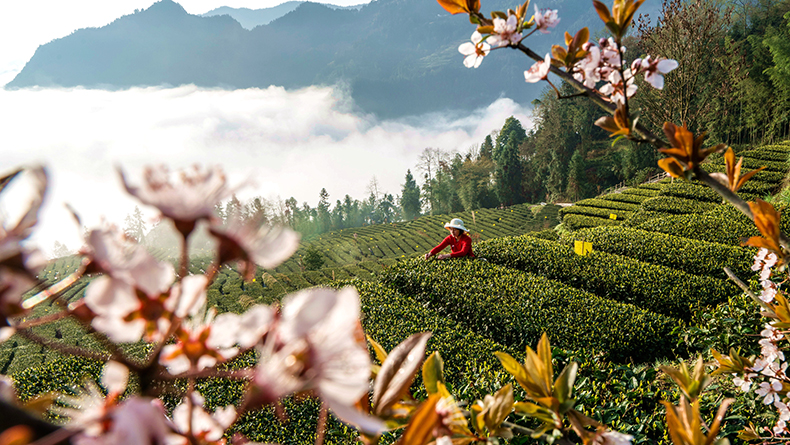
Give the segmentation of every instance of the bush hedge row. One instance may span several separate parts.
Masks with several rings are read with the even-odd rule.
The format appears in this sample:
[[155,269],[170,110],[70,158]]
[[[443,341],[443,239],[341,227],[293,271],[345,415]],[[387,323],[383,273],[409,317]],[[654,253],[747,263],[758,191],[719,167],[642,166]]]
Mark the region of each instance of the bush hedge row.
[[[760,159],[756,159],[748,157],[744,157],[742,167],[747,170],[752,170],[765,166],[765,170],[783,173],[786,173],[788,169],[787,163],[783,161],[779,162]],[[711,161],[711,164],[718,165],[724,165],[724,158]]]
[[717,205],[713,203],[671,196],[657,196],[642,203],[642,208],[647,211],[662,212],[672,214],[703,213],[713,209]]
[[635,204],[640,204],[652,196],[629,193],[622,192],[620,193],[613,193],[601,196],[598,198],[607,201],[613,201],[630,203]]
[[587,227],[595,227],[603,225],[619,225],[623,222],[619,220],[614,220],[607,218],[577,214],[566,214],[562,221],[563,225],[569,230],[576,230]]
[[547,332],[553,345],[563,348],[589,348],[606,353],[612,360],[623,361],[627,360],[646,361],[669,354],[672,347],[672,331],[678,324],[677,320],[647,311],[628,304],[618,303],[537,275],[519,271],[480,260],[425,261],[415,260],[391,268],[382,277],[383,282],[425,303],[429,309],[488,337],[517,349],[533,344],[543,332]]
[[[681,215],[676,215],[648,220],[634,227],[635,228],[648,231],[665,233],[686,238],[731,245],[740,245],[743,239],[753,236],[759,236],[759,232],[751,221],[731,205],[722,205],[705,214]],[[779,209],[782,214],[780,226],[782,232],[787,233],[790,228],[790,214],[784,215],[787,211]]]
[[[606,199],[590,198],[592,199],[587,199],[576,202],[574,205],[600,208],[622,210],[633,212],[634,211],[638,211],[640,207],[640,203],[631,203],[619,201],[614,201]],[[567,207],[563,209],[564,211]]]
[[574,246],[523,236],[486,241],[477,245],[478,255],[493,263],[541,275],[616,301],[633,304],[639,307],[665,315],[688,320],[691,313],[690,308],[707,306],[724,301],[731,295],[738,292],[737,287],[725,280],[704,276],[697,276],[664,266],[651,264],[626,257],[595,250],[586,256],[575,255]]
[[728,267],[738,275],[744,277],[751,275],[750,269],[756,249],[737,247],[723,244],[694,240],[663,233],[652,232],[624,227],[598,227],[579,230],[575,235],[576,238],[591,242],[596,250],[630,257],[642,261],[674,268],[695,275],[704,275],[727,279],[723,268]]
[[563,216],[571,214],[577,214],[591,216],[595,216],[601,218],[610,218],[613,213],[617,217],[615,218],[621,220],[629,217],[635,212],[616,209],[610,209],[597,207],[574,205],[562,209],[561,214]]
[[722,203],[722,198],[714,190],[696,181],[689,182],[687,181],[678,180],[668,184],[666,184],[662,190],[662,195],[671,196],[707,202]]

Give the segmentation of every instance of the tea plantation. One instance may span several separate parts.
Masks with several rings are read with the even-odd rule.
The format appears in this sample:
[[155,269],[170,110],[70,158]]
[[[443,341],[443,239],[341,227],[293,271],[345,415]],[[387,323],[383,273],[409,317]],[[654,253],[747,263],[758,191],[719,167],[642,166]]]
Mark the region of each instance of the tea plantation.
[[[534,347],[543,331],[549,334],[559,366],[571,359],[580,361],[576,408],[620,431],[636,436],[634,443],[668,443],[660,399],[677,400],[676,390],[657,369],[657,363],[671,364],[705,352],[711,346],[726,350],[731,344],[752,351],[761,325],[757,312],[722,272],[726,266],[748,282],[755,249],[740,246],[741,239],[759,234],[750,221],[701,184],[667,179],[575,203],[569,207],[524,205],[449,215],[427,216],[413,221],[348,229],[305,239],[294,257],[272,271],[259,270],[254,281],[245,284],[235,270],[224,266],[208,291],[209,302],[220,311],[240,312],[254,303],[274,303],[290,291],[318,285],[355,285],[361,296],[365,332],[389,350],[414,332],[432,331],[428,352],[439,350],[444,358],[448,386],[459,398],[470,402],[510,381],[492,353],[503,350],[521,359],[526,346]],[[14,336],[0,347],[0,371],[14,377],[24,398],[79,382],[82,368],[96,374],[98,366],[58,357]],[[312,443],[317,408],[314,402],[284,404],[292,423],[284,426],[268,410],[250,415],[237,427],[256,442]],[[790,144],[777,144],[743,151],[745,169],[767,166],[739,192],[746,200],[769,197],[779,191],[787,174]],[[718,379],[701,404],[707,414],[726,396],[740,398],[730,411],[724,431],[733,441],[734,432],[768,414],[765,407],[739,392],[725,379]],[[421,257],[447,234],[441,225],[455,216],[463,219],[473,237],[476,260],[426,261]],[[221,406],[239,399],[241,388],[234,382],[203,382],[201,387],[209,406]],[[63,341],[90,345],[78,327],[64,322],[41,330],[40,334]],[[53,283],[77,268],[76,258],[66,258],[51,263],[39,277],[46,283]],[[354,432],[334,420],[328,428],[327,443],[350,443]],[[191,273],[202,273],[212,258],[192,258]],[[711,172],[724,170],[723,160],[719,155],[703,166]],[[69,299],[80,298],[88,280],[83,280],[66,294]],[[575,241],[592,243],[592,251],[582,256],[574,251]],[[790,212],[782,218],[782,231],[790,232]]]

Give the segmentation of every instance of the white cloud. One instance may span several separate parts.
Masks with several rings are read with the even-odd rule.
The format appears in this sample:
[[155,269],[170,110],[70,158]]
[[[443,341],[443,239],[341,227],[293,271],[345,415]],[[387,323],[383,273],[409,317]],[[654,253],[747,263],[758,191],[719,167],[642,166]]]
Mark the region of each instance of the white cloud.
[[[114,167],[120,165],[134,178],[146,164],[165,163],[176,169],[196,164],[222,164],[234,184],[253,177],[258,186],[248,189],[241,197],[265,196],[295,197],[314,206],[320,189],[325,186],[333,202],[347,194],[357,199],[364,199],[367,185],[375,175],[384,191],[398,194],[407,169],[413,169],[421,150],[430,146],[463,153],[493,130],[500,128],[507,117],[513,114],[528,127],[528,111],[507,99],[500,99],[488,107],[466,115],[436,113],[394,121],[378,121],[371,116],[349,112],[350,99],[337,90],[313,87],[291,92],[278,87],[227,91],[185,86],[171,89],[149,88],[114,92],[78,89],[28,89],[0,92],[0,121],[5,124],[0,136],[0,153],[6,167],[43,163],[49,167],[53,188],[47,203],[38,240],[41,246],[50,250],[56,239],[76,249],[81,229],[74,226],[63,204],[68,203],[82,215],[84,224],[95,225],[102,215],[120,224],[137,203],[123,194]],[[156,212],[146,208],[146,215],[153,217]]]

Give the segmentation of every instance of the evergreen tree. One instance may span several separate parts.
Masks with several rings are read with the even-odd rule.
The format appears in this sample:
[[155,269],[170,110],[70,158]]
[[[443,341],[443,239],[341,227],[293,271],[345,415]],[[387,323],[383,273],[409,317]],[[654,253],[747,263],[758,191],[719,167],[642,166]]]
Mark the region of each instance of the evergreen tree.
[[54,244],[52,258],[60,258],[72,255],[72,252],[63,244],[55,240]]
[[570,162],[568,172],[567,185],[565,195],[569,200],[575,201],[586,195],[585,190],[587,186],[587,182],[585,176],[585,159],[581,152],[581,151],[576,150],[573,155]]
[[138,206],[135,206],[134,212],[125,218],[125,224],[124,233],[128,236],[134,238],[137,242],[142,243],[145,234],[146,226],[142,213]]
[[408,221],[412,220],[420,216],[421,205],[420,202],[420,190],[409,168],[405,177],[405,185],[403,183],[400,201],[401,209],[404,219]]
[[518,138],[517,136],[509,139],[503,143],[503,147],[498,150],[495,173],[495,190],[501,204],[509,206],[523,202],[522,183],[522,168],[521,159],[516,142]]
[[491,135],[487,135],[483,143],[480,148],[479,157],[478,155],[478,160],[491,160],[493,153],[493,143]]
[[330,205],[328,199],[329,195],[325,188],[322,188],[319,194],[319,201],[316,210],[316,233],[322,233],[330,230],[331,226],[331,216],[329,211]]

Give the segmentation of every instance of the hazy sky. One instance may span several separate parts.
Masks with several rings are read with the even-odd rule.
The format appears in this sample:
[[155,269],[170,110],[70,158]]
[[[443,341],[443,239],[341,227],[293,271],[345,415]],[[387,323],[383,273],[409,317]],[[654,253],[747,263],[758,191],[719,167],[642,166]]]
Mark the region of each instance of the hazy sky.
[[[315,206],[320,189],[325,186],[333,203],[347,194],[363,200],[370,181],[375,175],[383,191],[398,195],[407,169],[414,169],[420,152],[428,146],[464,153],[514,114],[528,128],[530,112],[507,98],[492,98],[491,106],[466,114],[438,113],[394,121],[382,121],[355,111],[350,97],[329,88],[308,88],[291,92],[278,87],[229,91],[183,86],[176,88],[137,88],[117,92],[77,89],[44,89],[0,90],[0,155],[3,172],[17,165],[46,164],[50,174],[52,190],[46,201],[42,221],[33,241],[50,252],[56,239],[74,250],[80,246],[82,229],[74,224],[64,206],[69,203],[81,216],[85,225],[94,227],[103,218],[121,224],[137,203],[122,192],[115,168],[121,165],[134,181],[146,164],[165,163],[176,169],[198,164],[223,166],[233,184],[252,178],[256,185],[241,192],[240,197],[292,197]],[[151,5],[152,0],[80,0],[65,2],[26,0],[0,5],[0,84],[10,81],[39,45],[84,26],[102,26],[120,16]],[[222,5],[256,8],[274,6],[273,2],[245,0],[185,0],[180,3],[191,13],[201,13]],[[0,198],[0,218],[10,215],[26,201],[18,193]],[[141,207],[148,219],[156,215],[153,209]],[[355,0],[333,4],[359,4]]]

